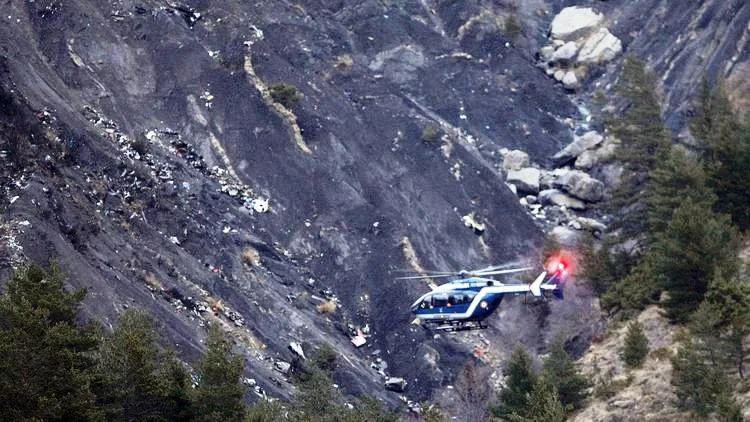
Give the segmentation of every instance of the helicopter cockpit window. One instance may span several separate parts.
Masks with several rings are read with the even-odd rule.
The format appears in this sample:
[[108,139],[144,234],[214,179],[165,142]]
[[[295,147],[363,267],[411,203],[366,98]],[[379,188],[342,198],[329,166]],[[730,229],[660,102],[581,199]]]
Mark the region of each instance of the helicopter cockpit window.
[[444,307],[448,305],[448,295],[446,294],[437,294],[432,296],[432,303],[434,307]]
[[471,303],[476,293],[472,292],[463,292],[461,293],[457,293],[450,295],[448,299],[448,303],[452,305],[460,305],[467,304]]

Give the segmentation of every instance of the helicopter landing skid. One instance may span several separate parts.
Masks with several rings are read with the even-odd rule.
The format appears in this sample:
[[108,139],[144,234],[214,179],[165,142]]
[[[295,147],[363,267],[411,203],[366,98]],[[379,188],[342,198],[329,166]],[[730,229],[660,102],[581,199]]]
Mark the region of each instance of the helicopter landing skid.
[[479,330],[488,328],[488,326],[484,325],[480,322],[460,322],[452,323],[444,323],[443,324],[435,323],[435,327],[429,327],[437,331],[456,332],[463,331]]

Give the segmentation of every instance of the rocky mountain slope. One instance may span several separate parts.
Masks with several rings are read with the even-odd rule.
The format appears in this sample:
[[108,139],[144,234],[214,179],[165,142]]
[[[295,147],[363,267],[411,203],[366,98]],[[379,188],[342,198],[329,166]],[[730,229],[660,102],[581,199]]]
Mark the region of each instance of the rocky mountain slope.
[[[157,318],[164,334],[188,362],[200,352],[207,322],[221,324],[247,354],[247,377],[258,395],[289,398],[293,389],[280,369],[295,356],[297,343],[308,356],[323,342],[332,344],[343,360],[335,379],[349,394],[372,393],[396,407],[400,395],[383,389],[383,375],[405,378],[409,400],[428,400],[434,389],[450,384],[477,347],[496,368],[518,341],[539,352],[558,333],[569,337],[572,350],[583,352],[600,323],[588,293],[573,286],[567,302],[552,304],[552,315],[516,300],[504,306],[485,332],[435,336],[409,324],[408,306],[427,286],[393,281],[396,269],[476,267],[511,260],[534,261],[545,230],[561,221],[555,215],[535,219],[506,184],[508,150],[523,150],[540,170],[559,164],[552,157],[597,119],[587,122],[581,107],[599,86],[608,92],[622,54],[591,69],[573,92],[555,81],[537,58],[553,16],[572,2],[404,1],[328,2],[144,1],[37,0],[25,2],[6,1],[0,28],[0,85],[2,93],[2,254],[4,274],[24,258],[43,261],[55,256],[69,273],[71,286],[89,288],[86,314],[107,324],[116,324],[117,314],[130,306],[147,307]],[[601,10],[607,30],[622,40],[622,50],[648,59],[662,77],[667,117],[674,129],[684,128],[688,102],[705,70],[741,86],[747,71],[748,6],[744,2],[700,1],[670,13],[682,1],[578,2]],[[301,100],[285,106],[273,99],[273,87],[283,83],[297,87]],[[357,349],[349,340],[360,328],[368,343]],[[511,15],[521,24],[516,36],[505,25]]]

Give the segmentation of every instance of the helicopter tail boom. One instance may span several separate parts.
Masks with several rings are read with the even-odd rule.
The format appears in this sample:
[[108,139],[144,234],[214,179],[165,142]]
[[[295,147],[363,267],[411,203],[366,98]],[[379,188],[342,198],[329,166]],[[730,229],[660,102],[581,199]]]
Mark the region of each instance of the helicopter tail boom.
[[546,271],[540,274],[529,287],[530,290],[533,295],[538,297],[541,296],[541,286],[547,273],[546,274]]

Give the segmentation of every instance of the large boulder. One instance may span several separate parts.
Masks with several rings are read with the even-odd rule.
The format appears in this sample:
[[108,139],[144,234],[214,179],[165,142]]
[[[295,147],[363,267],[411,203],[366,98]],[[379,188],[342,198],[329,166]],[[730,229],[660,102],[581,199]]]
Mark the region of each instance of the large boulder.
[[550,235],[562,246],[571,247],[575,247],[579,245],[580,234],[574,230],[563,226],[556,226],[550,231]]
[[565,8],[552,20],[550,34],[552,38],[568,41],[573,41],[585,35],[602,22],[604,18],[602,14],[595,12],[592,8],[574,6]]
[[587,64],[599,64],[607,62],[613,59],[622,52],[622,43],[620,39],[609,32],[608,28],[601,28],[589,36],[584,43],[579,52],[577,59],[578,63]]
[[576,199],[564,193],[557,189],[547,189],[539,192],[538,199],[541,204],[545,206],[550,205],[554,205],[571,209],[580,210],[585,210],[586,206],[584,202],[578,199]]
[[586,201],[593,202],[599,201],[603,198],[605,186],[601,181],[595,179],[585,172],[578,170],[571,170],[562,173],[555,179],[554,184],[556,187],[560,188],[575,197]]
[[555,186],[576,197],[585,201],[594,202],[601,201],[604,196],[604,183],[595,179],[588,174],[579,170],[572,170],[561,173],[554,181]]
[[541,173],[539,169],[527,167],[522,169],[509,171],[505,182],[515,185],[518,191],[518,192],[535,194],[539,192],[539,182]]
[[603,139],[602,135],[595,131],[589,131],[579,137],[576,137],[573,142],[557,153],[552,158],[553,162],[558,166],[566,164],[580,155],[581,153],[594,147],[601,143]]
[[503,162],[502,166],[505,171],[520,170],[521,168],[528,167],[530,162],[529,156],[526,152],[519,150],[511,150],[504,155]]

